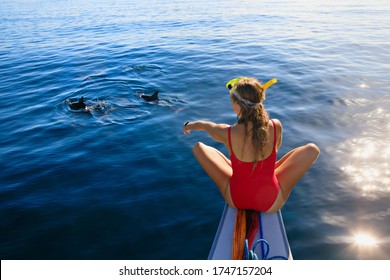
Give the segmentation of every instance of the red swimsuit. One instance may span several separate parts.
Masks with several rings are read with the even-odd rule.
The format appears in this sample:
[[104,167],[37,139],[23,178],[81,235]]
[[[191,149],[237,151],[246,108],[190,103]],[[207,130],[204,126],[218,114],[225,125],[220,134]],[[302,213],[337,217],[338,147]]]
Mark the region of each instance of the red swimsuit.
[[229,145],[231,150],[231,154],[230,158],[232,164],[233,174],[230,179],[231,197],[236,208],[243,209],[250,209],[264,212],[270,209],[277,197],[280,188],[274,172],[277,154],[276,149],[276,127],[273,121],[272,122],[274,130],[274,137],[273,150],[270,156],[263,160],[258,161],[254,170],[253,169],[254,162],[245,162],[238,160],[233,151],[231,143],[231,127],[229,127],[228,132]]

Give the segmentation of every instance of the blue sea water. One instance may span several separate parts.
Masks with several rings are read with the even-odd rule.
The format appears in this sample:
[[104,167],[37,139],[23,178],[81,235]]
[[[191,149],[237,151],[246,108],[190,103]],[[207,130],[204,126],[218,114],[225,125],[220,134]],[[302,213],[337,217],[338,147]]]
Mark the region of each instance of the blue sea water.
[[[235,76],[252,75],[264,82],[273,77],[280,79],[268,92],[265,104],[272,118],[280,118],[284,127],[283,144],[278,157],[300,145],[314,141],[321,149],[321,157],[295,188],[282,212],[294,259],[390,259],[390,28],[390,5],[388,1],[334,0],[314,1],[292,0],[199,1],[69,0],[2,0],[0,7],[0,259],[206,259],[216,231],[224,203],[217,189],[193,157],[191,148],[198,140],[212,145],[227,154],[226,149],[201,132],[194,132],[189,136],[182,135],[181,126],[184,121],[201,119],[232,124],[236,121],[224,83]],[[82,96],[93,109],[91,114],[69,112],[68,103]],[[146,103],[139,95],[160,91],[160,102]]]

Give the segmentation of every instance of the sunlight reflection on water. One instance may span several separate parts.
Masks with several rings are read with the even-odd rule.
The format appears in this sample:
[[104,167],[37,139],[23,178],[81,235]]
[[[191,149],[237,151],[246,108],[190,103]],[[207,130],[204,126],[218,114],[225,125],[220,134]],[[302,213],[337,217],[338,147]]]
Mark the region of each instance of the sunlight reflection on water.
[[353,235],[353,243],[359,246],[370,247],[377,247],[378,245],[378,239],[372,235],[364,232],[359,232]]
[[390,192],[390,173],[389,169],[390,155],[390,129],[387,122],[390,118],[390,110],[381,107],[368,112],[356,114],[353,118],[359,120],[362,124],[366,124],[366,129],[361,130],[361,134],[354,137],[341,144],[339,148],[351,156],[343,161],[346,163],[340,167],[341,171],[347,176],[355,187],[360,191],[361,195],[373,200],[382,194]]
[[[354,130],[345,130],[347,138],[336,146],[335,152],[339,169],[345,180],[341,186],[343,190],[359,198],[359,203],[355,205],[350,205],[350,209],[356,218],[349,219],[341,213],[331,211],[321,216],[324,223],[335,227],[344,228],[343,232],[334,235],[330,234],[327,240],[330,244],[344,244],[347,255],[353,255],[360,259],[372,259],[381,258],[387,254],[390,239],[385,235],[386,224],[390,216],[390,209],[387,204],[381,204],[390,194],[390,126],[389,122],[390,116],[390,103],[387,97],[374,104],[372,100],[359,97],[344,100],[345,116],[355,123]],[[360,89],[368,86],[361,84]]]

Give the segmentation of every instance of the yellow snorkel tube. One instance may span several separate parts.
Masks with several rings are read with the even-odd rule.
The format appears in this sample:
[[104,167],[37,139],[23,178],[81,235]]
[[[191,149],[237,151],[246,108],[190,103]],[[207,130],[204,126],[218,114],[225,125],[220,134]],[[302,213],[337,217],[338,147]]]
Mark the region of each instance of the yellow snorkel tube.
[[279,81],[275,78],[272,79],[268,81],[268,82],[263,85],[263,91],[265,92],[267,88],[268,88],[273,85],[277,83]]
[[264,99],[263,100],[267,99],[266,98],[266,97],[265,93],[268,88],[273,85],[277,83],[279,81],[275,78],[274,78],[270,80],[263,85],[263,95]]
[[[278,81],[275,77],[264,84],[263,86],[264,100],[265,98],[265,91],[271,86],[277,83]],[[243,77],[239,77],[231,80],[226,84],[226,87],[230,90],[234,87],[236,83],[240,81]]]

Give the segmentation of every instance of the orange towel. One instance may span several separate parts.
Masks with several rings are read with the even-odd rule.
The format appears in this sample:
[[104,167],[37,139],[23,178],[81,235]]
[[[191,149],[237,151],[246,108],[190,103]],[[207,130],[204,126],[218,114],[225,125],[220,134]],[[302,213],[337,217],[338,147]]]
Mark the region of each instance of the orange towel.
[[246,234],[246,211],[242,209],[237,209],[237,211],[234,230],[233,236],[232,253],[232,259],[235,260],[241,260],[243,259],[244,249],[244,245]]
[[258,231],[259,226],[258,215],[258,211],[251,210],[237,209],[235,224],[233,235],[232,254],[232,260],[242,260],[244,256],[244,245],[245,239],[248,239],[248,244],[250,249],[252,247],[256,232]]

